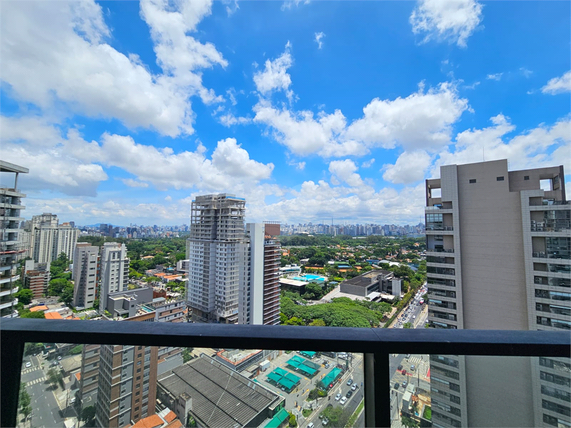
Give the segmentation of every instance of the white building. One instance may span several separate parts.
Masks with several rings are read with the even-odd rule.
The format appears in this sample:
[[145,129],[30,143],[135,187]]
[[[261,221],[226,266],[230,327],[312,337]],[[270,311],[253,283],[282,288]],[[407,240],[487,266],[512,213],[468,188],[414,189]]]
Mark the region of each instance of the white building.
[[254,324],[279,324],[279,286],[280,244],[273,238],[280,233],[280,224],[248,224],[246,229],[244,224],[245,212],[245,200],[231,194],[198,196],[192,204],[190,237],[187,242],[187,252],[189,263],[187,297],[194,321],[209,322]]
[[73,265],[72,276],[74,283],[74,300],[73,302],[75,307],[89,308],[93,307],[97,292],[97,286],[99,274],[99,248],[88,243],[79,242],[76,246],[73,258],[74,261]]
[[192,203],[190,237],[187,242],[189,265],[188,303],[192,310],[193,319],[205,322],[238,323],[239,295],[244,292],[248,284],[248,238],[245,233],[244,223],[245,211],[245,200],[228,194],[198,196]]
[[100,261],[100,312],[104,312],[108,294],[113,292],[124,291],[128,290],[129,263],[126,246],[122,244],[114,242],[106,242],[102,249]]
[[[288,265],[279,268],[279,272],[280,276],[284,276],[284,275],[288,277],[301,275],[301,267],[296,264],[292,264],[294,265]],[[335,262],[328,262],[329,264],[333,264]]]
[[65,253],[68,259],[72,259],[75,247],[79,234],[79,230],[73,227],[68,223],[58,224],[57,216],[49,213],[33,217],[30,223],[30,255],[35,262],[40,263],[50,263],[56,260],[61,253]]

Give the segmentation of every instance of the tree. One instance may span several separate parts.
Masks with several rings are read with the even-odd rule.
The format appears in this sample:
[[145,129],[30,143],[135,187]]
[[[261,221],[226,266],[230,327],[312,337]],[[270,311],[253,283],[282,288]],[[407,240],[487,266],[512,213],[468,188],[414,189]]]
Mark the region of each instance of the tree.
[[71,349],[69,352],[72,355],[77,355],[82,353],[83,345],[80,344]]
[[313,326],[326,326],[325,322],[321,319],[315,319],[308,325]]
[[45,315],[43,311],[32,312],[28,310],[23,310],[22,313],[19,314],[20,318],[30,318],[45,319]]
[[193,358],[192,353],[193,348],[184,348],[182,352],[183,363],[185,363],[189,361]]
[[297,317],[293,317],[286,321],[285,325],[290,325],[305,326],[305,324],[302,319],[301,319]]
[[26,343],[25,346],[24,351],[24,355],[28,355],[35,354],[42,351],[43,347],[43,343]]
[[407,322],[403,324],[403,328],[406,329],[410,329],[412,328],[412,324],[409,322]]
[[95,406],[90,406],[86,407],[82,410],[80,419],[86,422],[86,425],[91,425],[95,418],[96,412]]
[[47,378],[48,382],[54,386],[58,383],[58,374],[54,368],[52,368],[48,370],[47,374]]
[[419,427],[419,423],[415,420],[407,416],[402,416],[401,419],[401,423],[404,427],[409,428],[415,428]]
[[295,415],[291,414],[290,413],[289,422],[289,426],[292,427],[292,428],[297,426],[297,421]]
[[332,407],[327,407],[322,413],[323,416],[328,418],[330,422],[330,426],[336,428],[343,428],[348,421],[350,416],[350,412],[345,410],[339,406]]
[[63,302],[68,306],[70,306],[73,301],[74,291],[74,289],[73,284],[68,281],[68,282],[61,294],[59,301]]
[[33,292],[29,289],[22,289],[16,293],[15,296],[19,301],[25,305],[31,304],[30,303],[34,296],[33,297]]
[[197,425],[196,421],[190,412],[188,412],[187,416],[187,420],[186,427],[189,428],[193,428],[197,426]]
[[20,409],[20,413],[24,414],[23,415],[26,420],[30,414],[32,410],[31,405],[31,399],[25,387],[25,383],[21,383],[20,386],[19,403]]
[[48,294],[51,296],[61,296],[66,287],[70,285],[73,289],[73,284],[72,284],[67,280],[63,278],[55,278],[50,281],[48,289]]

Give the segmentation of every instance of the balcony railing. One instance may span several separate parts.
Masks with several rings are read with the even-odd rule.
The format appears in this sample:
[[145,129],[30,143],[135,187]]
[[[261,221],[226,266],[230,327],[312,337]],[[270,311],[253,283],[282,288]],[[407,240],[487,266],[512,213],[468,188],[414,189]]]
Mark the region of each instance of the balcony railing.
[[277,326],[231,325],[174,323],[140,323],[97,321],[81,321],[18,319],[8,319],[0,325],[1,350],[2,402],[1,426],[16,426],[20,378],[24,346],[26,342],[70,343],[223,348],[257,349],[308,350],[323,352],[344,351],[364,354],[365,426],[387,427],[391,425],[389,360],[392,353],[440,354],[506,356],[528,356],[569,357],[571,353],[571,336],[566,332],[524,331],[422,329],[418,330]]
[[439,226],[435,225],[431,226],[432,225],[427,225],[425,229],[425,230],[430,231],[453,231],[453,227],[451,226]]
[[566,205],[571,204],[571,201],[561,201],[549,200],[545,199],[540,202],[538,202],[534,201],[530,203],[530,206],[534,206],[553,205]]
[[449,253],[454,253],[454,249],[435,248],[431,248],[426,250],[428,252]]

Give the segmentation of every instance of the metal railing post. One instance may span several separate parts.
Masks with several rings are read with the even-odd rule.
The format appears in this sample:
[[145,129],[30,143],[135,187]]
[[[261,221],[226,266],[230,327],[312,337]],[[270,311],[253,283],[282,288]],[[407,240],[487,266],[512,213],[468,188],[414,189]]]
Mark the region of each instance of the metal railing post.
[[0,419],[0,426],[5,427],[15,427],[17,424],[19,393],[21,374],[21,366],[23,358],[24,346],[24,339],[22,335],[16,333],[3,331],[2,334],[1,358],[0,363],[2,379],[1,386],[2,408]]

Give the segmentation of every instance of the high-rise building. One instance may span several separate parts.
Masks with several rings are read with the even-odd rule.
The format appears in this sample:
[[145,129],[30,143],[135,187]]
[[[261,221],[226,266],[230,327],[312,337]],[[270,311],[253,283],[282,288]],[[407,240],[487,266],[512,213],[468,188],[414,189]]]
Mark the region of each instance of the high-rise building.
[[13,180],[13,186],[7,187],[0,187],[0,317],[9,317],[18,316],[13,307],[19,302],[13,295],[19,290],[15,283],[20,278],[17,271],[18,267],[18,261],[26,254],[26,249],[21,245],[19,224],[24,219],[20,217],[20,210],[25,209],[21,202],[26,195],[18,191],[18,177],[20,173],[28,173],[29,169],[3,161],[0,161],[0,171],[5,177],[5,173],[14,174]]
[[48,213],[32,217],[30,224],[30,256],[36,263],[50,263],[56,260],[61,253],[65,253],[68,259],[72,259],[74,250],[79,234],[79,230],[71,226],[71,223],[62,223],[60,226],[56,215]]
[[187,248],[189,263],[189,281],[187,297],[195,321],[233,323],[238,322],[240,294],[244,292],[248,284],[248,239],[245,233],[244,221],[245,215],[245,200],[228,194],[198,196],[192,203],[190,236],[187,242]]
[[74,306],[77,308],[92,308],[97,295],[97,286],[99,278],[99,247],[93,246],[88,243],[81,242],[76,244],[73,260],[73,265],[72,278],[74,282]]
[[126,245],[114,242],[108,242],[103,245],[100,260],[100,312],[104,312],[108,294],[121,291],[127,291],[128,287],[129,267],[129,261],[127,254]]
[[[143,346],[101,345],[99,349],[99,358],[98,387],[96,403],[96,417],[99,427],[125,427],[155,413],[157,376],[157,361],[158,351],[157,347]],[[151,314],[151,322],[155,314]]]
[[[549,330],[571,330],[571,251],[570,234],[571,210],[565,194],[563,166],[516,171],[509,171],[506,159],[475,164],[442,166],[439,179],[426,180],[426,236],[427,246],[428,320],[431,327],[453,329]],[[490,421],[494,421],[494,426],[571,426],[570,388],[571,382],[571,366],[568,359],[548,358],[520,358],[431,355],[432,426],[490,426]]]
[[276,238],[280,233],[280,225],[273,223],[248,223],[246,227],[250,240],[250,262],[249,285],[241,295],[240,323],[251,324],[279,325],[280,301],[279,273],[281,256],[281,245]]
[[24,267],[24,281],[26,288],[30,289],[33,293],[34,298],[40,298],[46,294],[48,289],[50,278],[50,263],[36,263],[32,260],[26,260]]

